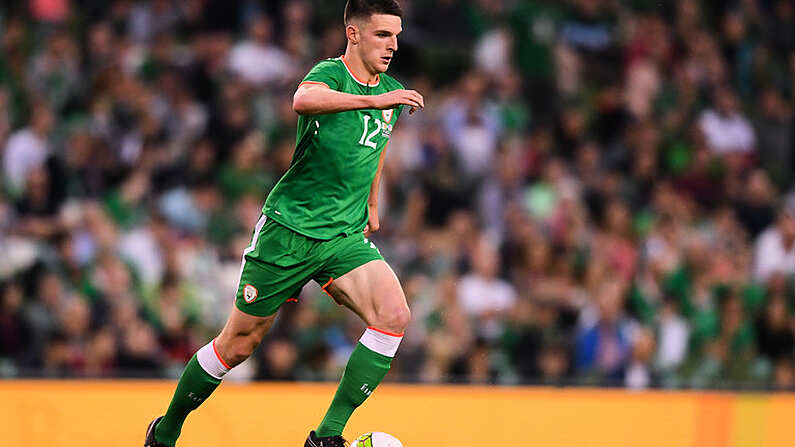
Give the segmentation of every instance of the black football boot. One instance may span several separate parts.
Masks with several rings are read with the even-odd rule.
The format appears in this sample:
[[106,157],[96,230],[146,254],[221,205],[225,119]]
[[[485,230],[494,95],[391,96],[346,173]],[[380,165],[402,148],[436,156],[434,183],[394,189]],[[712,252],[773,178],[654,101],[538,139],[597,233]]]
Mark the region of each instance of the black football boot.
[[313,429],[309,434],[308,438],[305,442],[304,447],[348,447],[349,443],[340,435],[335,436],[323,437],[318,437]]
[[171,447],[167,445],[156,441],[154,434],[156,424],[161,420],[163,416],[160,416],[151,421],[147,429],[144,447]]

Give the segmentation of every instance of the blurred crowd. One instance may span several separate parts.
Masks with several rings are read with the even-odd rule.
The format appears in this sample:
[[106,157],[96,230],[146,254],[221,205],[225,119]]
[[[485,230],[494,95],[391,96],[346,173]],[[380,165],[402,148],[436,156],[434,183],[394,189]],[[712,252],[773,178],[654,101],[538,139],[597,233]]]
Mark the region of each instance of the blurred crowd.
[[[435,382],[689,388],[795,389],[795,146],[793,104],[795,81],[795,3],[791,0],[401,0],[406,14],[391,75],[425,95],[425,110],[401,117],[391,138],[380,199],[381,231],[372,238],[401,278],[414,317],[387,380]],[[242,255],[267,193],[291,163],[297,116],[291,109],[293,90],[314,62],[342,54],[346,43],[342,25],[343,0],[181,0],[31,0],[3,7],[0,18],[0,377],[176,377],[192,354],[220,331],[232,306]],[[365,325],[309,284],[297,302],[284,304],[276,325],[252,357],[227,376],[239,380],[336,380]]]

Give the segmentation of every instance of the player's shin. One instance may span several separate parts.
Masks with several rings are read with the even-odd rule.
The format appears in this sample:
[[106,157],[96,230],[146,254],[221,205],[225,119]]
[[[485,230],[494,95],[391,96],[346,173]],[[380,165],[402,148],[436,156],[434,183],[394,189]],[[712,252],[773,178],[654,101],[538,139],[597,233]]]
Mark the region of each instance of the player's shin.
[[180,434],[182,426],[188,414],[197,408],[208,398],[221,382],[222,378],[230,369],[217,352],[214,340],[198,350],[185,367],[165,416],[161,419],[155,428],[155,437],[158,442],[173,446]]
[[340,383],[330,407],[316,431],[318,437],[323,437],[341,435],[346,424],[355,409],[365,401],[382,380],[390,368],[391,362],[402,339],[402,334],[392,334],[370,327],[365,332],[349,358]]

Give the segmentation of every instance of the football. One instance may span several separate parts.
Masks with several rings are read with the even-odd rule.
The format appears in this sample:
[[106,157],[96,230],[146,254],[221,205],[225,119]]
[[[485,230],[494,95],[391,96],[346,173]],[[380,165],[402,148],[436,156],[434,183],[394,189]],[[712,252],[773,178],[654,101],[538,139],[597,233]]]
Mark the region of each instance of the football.
[[383,432],[372,432],[370,433],[366,433],[354,440],[350,447],[403,447],[403,444],[398,439],[391,435]]

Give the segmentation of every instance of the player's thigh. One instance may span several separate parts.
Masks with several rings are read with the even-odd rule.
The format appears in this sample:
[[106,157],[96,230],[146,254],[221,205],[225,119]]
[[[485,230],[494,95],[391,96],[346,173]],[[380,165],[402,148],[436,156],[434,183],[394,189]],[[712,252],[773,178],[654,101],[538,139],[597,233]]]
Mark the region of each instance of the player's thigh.
[[402,332],[408,324],[410,313],[404,293],[397,277],[389,265],[382,259],[376,259],[363,264],[333,280],[326,288],[328,292],[337,302],[346,306],[359,315],[368,325],[381,329],[397,332]]

